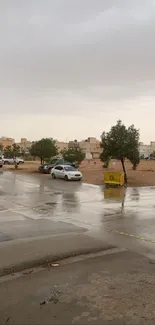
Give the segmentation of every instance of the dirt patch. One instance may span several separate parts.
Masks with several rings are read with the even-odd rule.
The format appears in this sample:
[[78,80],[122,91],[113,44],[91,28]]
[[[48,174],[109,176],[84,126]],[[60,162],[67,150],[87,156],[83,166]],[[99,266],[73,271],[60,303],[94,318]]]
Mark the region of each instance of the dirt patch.
[[[146,161],[142,160],[139,165],[136,171],[132,170],[132,166],[130,162],[126,160],[125,166],[127,171],[128,181],[128,186],[155,186],[155,161]],[[84,182],[88,183],[93,184],[101,185],[105,183],[103,177],[104,171],[121,171],[122,173],[122,167],[120,162],[118,161],[112,160],[109,165],[108,169],[103,168],[103,163],[99,160],[96,160],[92,161],[85,161],[81,163],[80,169],[83,174],[84,178]]]
[[[142,160],[139,165],[136,171],[134,171],[133,172],[131,163],[127,160],[125,164],[126,167],[128,179],[128,185],[131,186],[155,186],[155,161],[146,161]],[[85,183],[100,185],[104,184],[103,175],[105,170],[106,171],[122,171],[121,163],[118,161],[112,160],[107,170],[103,168],[103,164],[99,159],[95,159],[97,160],[87,161],[88,160],[83,161],[80,167],[80,170],[83,174],[83,178]],[[22,165],[19,165],[18,170],[15,172],[35,173],[39,173],[38,168],[40,164],[39,160],[34,162],[26,162]],[[15,170],[14,166],[4,166],[4,170],[6,170],[15,171]],[[48,175],[40,174],[44,177]]]
[[39,173],[39,170],[38,169],[40,165],[40,162],[39,161],[35,161],[31,162],[27,161],[29,162],[25,162],[24,164],[19,164],[18,168],[16,171],[14,165],[7,165],[3,166],[3,170],[5,170],[19,172],[23,171],[29,173]]

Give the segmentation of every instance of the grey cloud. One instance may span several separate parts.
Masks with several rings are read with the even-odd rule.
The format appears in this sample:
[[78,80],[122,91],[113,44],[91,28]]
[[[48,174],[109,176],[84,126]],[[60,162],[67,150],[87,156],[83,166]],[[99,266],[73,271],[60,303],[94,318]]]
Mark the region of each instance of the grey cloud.
[[[4,108],[9,110],[11,98],[24,100],[46,97],[54,97],[64,96],[79,97],[83,100],[91,99],[99,101],[109,100],[113,101],[128,98],[133,98],[142,94],[155,96],[154,60],[155,54],[155,4],[153,0],[79,0],[31,0],[24,1],[10,0],[0,0],[0,37],[1,41],[0,62],[0,88],[1,98],[6,98],[6,94],[11,95]],[[45,109],[49,110],[50,104]]]

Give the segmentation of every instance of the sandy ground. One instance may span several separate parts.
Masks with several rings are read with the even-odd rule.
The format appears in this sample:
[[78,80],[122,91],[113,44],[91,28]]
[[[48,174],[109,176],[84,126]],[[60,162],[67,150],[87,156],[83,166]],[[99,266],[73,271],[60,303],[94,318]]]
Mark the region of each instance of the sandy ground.
[[[155,186],[155,161],[146,161],[142,160],[137,168],[136,172],[132,170],[132,166],[130,162],[126,161],[126,167],[128,179],[128,186]],[[98,159],[91,161],[86,161],[88,160],[83,161],[80,167],[80,169],[83,174],[84,182],[91,184],[95,184],[100,185],[104,184],[104,180],[103,177],[104,171],[122,171],[121,163],[118,161],[111,161],[109,166],[107,170],[103,168],[103,163]],[[38,161],[34,161],[36,162],[25,162],[24,165],[20,165],[17,172],[21,172],[22,171],[32,173],[38,173],[38,169],[40,162]],[[14,166],[4,166],[4,170],[14,170]],[[42,176],[45,177],[45,175]]]
[[[138,166],[136,171],[132,170],[132,166],[130,162],[126,161],[125,167],[126,167],[127,174],[128,180],[128,186],[154,186],[155,184],[155,161],[146,161],[142,160]],[[84,181],[87,183],[97,184],[99,185],[104,184],[103,175],[105,171],[121,171],[122,173],[122,167],[120,162],[118,161],[111,161],[107,170],[103,168],[103,164],[100,160],[96,160],[92,162],[84,162],[82,163],[80,168],[84,176]]]

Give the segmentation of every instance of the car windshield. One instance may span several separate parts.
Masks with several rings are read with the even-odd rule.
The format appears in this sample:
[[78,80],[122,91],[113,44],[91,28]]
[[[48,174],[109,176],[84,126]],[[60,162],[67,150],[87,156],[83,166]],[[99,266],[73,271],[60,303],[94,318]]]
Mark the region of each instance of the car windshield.
[[67,171],[75,171],[77,170],[73,167],[71,166],[67,166],[63,168]]

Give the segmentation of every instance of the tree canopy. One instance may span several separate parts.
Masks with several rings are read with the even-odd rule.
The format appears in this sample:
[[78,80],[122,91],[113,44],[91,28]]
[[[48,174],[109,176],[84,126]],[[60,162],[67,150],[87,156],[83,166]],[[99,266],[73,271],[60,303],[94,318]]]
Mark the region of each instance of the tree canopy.
[[150,158],[155,158],[155,151],[154,151],[150,154]]
[[15,142],[12,146],[8,146],[4,149],[3,153],[4,153],[5,158],[15,158],[20,156],[21,154],[20,148]]
[[41,159],[41,165],[46,158],[50,158],[56,156],[58,152],[57,149],[56,144],[54,139],[50,138],[42,138],[42,139],[32,144],[32,145],[30,149],[30,153],[33,157],[37,157]]
[[100,156],[100,159],[105,162],[109,161],[111,158],[120,160],[122,164],[123,169],[125,176],[125,182],[127,182],[127,177],[124,163],[126,158],[130,160],[133,165],[133,169],[137,169],[136,168],[139,163],[139,149],[138,151],[139,143],[139,131],[132,125],[128,128],[119,120],[116,125],[112,127],[110,131],[106,133],[104,132],[102,133],[101,140],[101,146],[103,150]]
[[61,152],[64,159],[65,160],[71,163],[76,162],[78,163],[78,165],[84,160],[85,156],[85,155],[81,149],[77,145],[76,147],[72,147],[67,149],[68,150],[64,150]]

